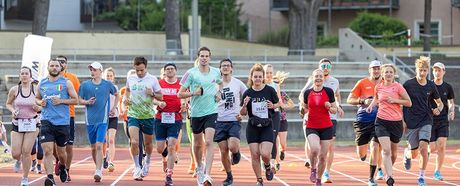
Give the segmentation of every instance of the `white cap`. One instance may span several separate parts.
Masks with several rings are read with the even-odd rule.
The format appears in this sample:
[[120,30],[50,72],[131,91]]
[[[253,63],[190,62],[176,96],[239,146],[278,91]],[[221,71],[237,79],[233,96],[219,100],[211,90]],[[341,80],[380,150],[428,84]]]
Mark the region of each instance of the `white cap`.
[[374,60],[370,62],[369,67],[370,68],[376,67],[377,66],[381,66],[382,65],[380,61],[376,60]]
[[101,70],[102,72],[103,70],[103,66],[98,62],[95,62],[91,63],[89,66],[88,64],[88,68],[92,67],[92,68]]
[[440,62],[436,62],[433,66],[433,68],[436,67],[441,68],[439,69],[445,70],[445,65],[444,64]]

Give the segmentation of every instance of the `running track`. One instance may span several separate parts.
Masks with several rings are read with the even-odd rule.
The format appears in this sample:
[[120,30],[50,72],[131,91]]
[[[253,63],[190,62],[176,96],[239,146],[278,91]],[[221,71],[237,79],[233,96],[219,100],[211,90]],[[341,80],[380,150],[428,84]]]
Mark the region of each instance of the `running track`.
[[[114,172],[110,173],[104,171],[102,183],[93,183],[93,175],[95,166],[90,157],[90,152],[88,148],[76,148],[74,154],[74,163],[71,169],[71,174],[72,182],[68,183],[60,183],[59,178],[55,176],[58,185],[113,185],[132,186],[151,185],[158,186],[163,185],[164,174],[161,170],[162,164],[160,159],[160,155],[154,154],[149,176],[142,181],[134,181],[131,176],[132,166],[132,161],[126,147],[117,149],[117,155],[115,163],[116,168]],[[367,180],[369,168],[368,164],[357,159],[354,147],[336,147],[336,152],[333,166],[331,172],[331,176],[333,183],[323,185],[329,186],[336,185],[351,186],[360,185],[367,185]],[[274,185],[278,186],[287,185],[313,185],[308,179],[310,171],[302,165],[305,159],[302,148],[289,148],[286,154],[286,158],[281,165],[281,169],[272,181],[264,181],[265,185]],[[442,172],[444,177],[444,181],[437,181],[432,179],[435,159],[435,155],[432,155],[426,173],[426,181],[428,185],[460,185],[460,152],[455,152],[455,149],[459,149],[460,145],[448,146],[447,154]],[[246,146],[241,149],[243,156],[239,165],[233,166],[234,184],[238,186],[255,185],[256,180],[249,159],[249,150]],[[182,147],[180,153],[180,160],[178,165],[176,165],[173,177],[175,185],[180,186],[189,186],[196,185],[196,181],[187,172],[190,160],[189,152],[188,148]],[[412,161],[412,170],[408,171],[404,170],[401,157],[402,148],[400,148],[398,159],[394,167],[394,174],[396,185],[417,185],[418,165],[418,161]],[[12,164],[0,167],[0,185],[19,185],[21,174],[12,172]],[[220,167],[220,157],[216,149],[215,159],[212,174],[214,181],[214,185],[220,185],[225,178],[225,173],[219,171]],[[29,176],[29,182],[33,185],[43,185],[44,175],[40,175],[32,172]],[[386,185],[383,181],[379,180],[377,184]]]

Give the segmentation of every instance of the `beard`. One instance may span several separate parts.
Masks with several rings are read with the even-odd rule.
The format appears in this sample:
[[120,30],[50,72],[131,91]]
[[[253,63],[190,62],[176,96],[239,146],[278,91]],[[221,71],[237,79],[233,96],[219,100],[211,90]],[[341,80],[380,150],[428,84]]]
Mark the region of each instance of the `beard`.
[[59,76],[59,73],[58,72],[54,73],[55,72],[49,72],[49,74],[50,76],[55,77]]

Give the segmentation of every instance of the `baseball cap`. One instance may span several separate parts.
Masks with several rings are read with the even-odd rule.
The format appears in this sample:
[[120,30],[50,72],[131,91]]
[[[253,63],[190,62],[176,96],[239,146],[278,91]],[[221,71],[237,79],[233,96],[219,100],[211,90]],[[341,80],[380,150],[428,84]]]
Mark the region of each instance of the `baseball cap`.
[[433,66],[433,68],[436,67],[441,68],[439,69],[445,70],[445,65],[444,64],[440,62],[436,62]]
[[92,67],[92,68],[101,70],[102,71],[103,70],[103,66],[98,62],[95,62],[91,63],[89,66],[88,64],[88,68]]
[[370,68],[376,67],[377,66],[381,66],[382,65],[380,61],[376,60],[374,60],[370,62],[369,67]]

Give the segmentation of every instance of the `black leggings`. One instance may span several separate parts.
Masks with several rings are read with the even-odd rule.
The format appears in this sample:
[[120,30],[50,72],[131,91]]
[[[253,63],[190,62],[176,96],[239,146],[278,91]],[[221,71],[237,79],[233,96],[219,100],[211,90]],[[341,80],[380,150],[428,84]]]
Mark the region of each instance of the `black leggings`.
[[272,124],[274,135],[273,141],[272,154],[271,152],[272,159],[276,159],[277,152],[278,150],[277,146],[277,142],[278,134],[280,126],[280,121],[281,117],[280,116],[280,112],[274,112],[273,116],[272,117]]
[[42,149],[40,141],[38,140],[38,136],[35,140],[35,142],[32,149],[31,154],[32,155],[33,155],[37,154],[37,158],[38,160],[42,160],[43,158],[43,149]]

